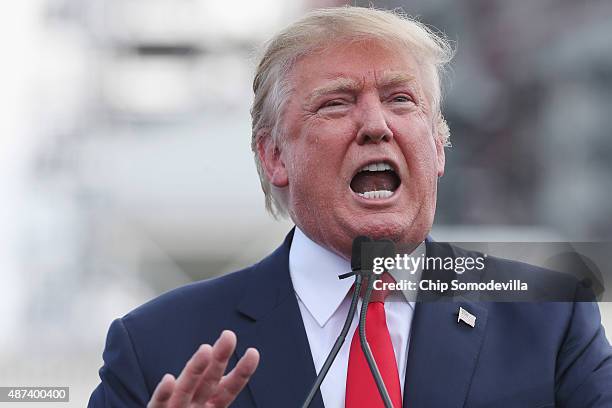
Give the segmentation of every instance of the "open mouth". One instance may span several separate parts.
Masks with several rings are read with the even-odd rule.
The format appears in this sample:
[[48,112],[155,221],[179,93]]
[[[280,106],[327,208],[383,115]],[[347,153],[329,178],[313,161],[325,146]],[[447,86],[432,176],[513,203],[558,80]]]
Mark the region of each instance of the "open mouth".
[[353,177],[350,184],[350,188],[361,197],[368,199],[382,199],[391,197],[400,185],[401,181],[395,170],[388,163],[382,162],[375,162],[367,165],[360,169]]

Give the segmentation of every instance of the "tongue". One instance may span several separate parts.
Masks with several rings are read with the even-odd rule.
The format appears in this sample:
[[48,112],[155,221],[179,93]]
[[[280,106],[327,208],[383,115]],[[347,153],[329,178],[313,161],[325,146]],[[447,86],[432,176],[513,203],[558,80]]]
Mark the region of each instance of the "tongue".
[[399,181],[396,175],[393,171],[388,170],[386,171],[378,171],[374,172],[370,171],[364,171],[357,173],[351,182],[350,186],[352,190],[358,193],[364,193],[370,191],[376,191],[380,190],[395,191],[399,185]]

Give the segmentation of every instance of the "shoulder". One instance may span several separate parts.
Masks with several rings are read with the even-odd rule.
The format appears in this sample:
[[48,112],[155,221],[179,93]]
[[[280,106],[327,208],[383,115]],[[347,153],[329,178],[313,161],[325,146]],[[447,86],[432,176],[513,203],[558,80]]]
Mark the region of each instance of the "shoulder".
[[545,301],[556,302],[592,301],[596,299],[591,287],[593,278],[583,270],[566,270],[560,271],[519,261],[502,258],[476,251],[467,250],[450,244],[449,248],[455,258],[462,258],[483,259],[484,270],[472,272],[472,280],[474,275],[478,275],[476,280],[485,283],[492,281],[498,283],[509,283],[526,284],[528,289],[520,292],[504,291],[500,293],[493,292],[487,293],[494,296],[489,300],[508,301],[533,301],[540,302]]
[[[272,253],[257,263],[241,270],[218,277],[189,284],[170,291],[163,294],[129,312],[121,319],[134,344],[144,344],[143,348],[157,349],[162,346],[186,345],[190,347],[215,340],[223,329],[227,329],[236,331],[245,324],[247,318],[242,311],[245,300],[253,297],[253,293],[259,293],[265,282],[276,280],[287,271],[287,260],[292,234],[290,232],[281,246]],[[265,303],[265,298],[259,300]]]
[[[166,327],[177,324],[177,320],[184,321],[192,319],[207,319],[211,311],[223,310],[239,303],[246,289],[247,282],[254,273],[255,265],[218,277],[196,282],[168,291],[145,303],[126,314],[122,319],[129,329],[134,329],[140,327]],[[182,316],[181,320],[176,318]]]
[[284,244],[271,254],[257,263],[244,269],[211,279],[200,281],[177,288],[160,295],[138,307],[113,322],[109,330],[103,356],[105,363],[100,375],[105,378],[121,372],[125,377],[126,384],[138,377],[143,378],[144,387],[139,388],[151,392],[164,373],[179,374],[187,361],[201,344],[213,344],[222,331],[228,329],[240,334],[249,328],[252,320],[246,311],[245,301],[255,299],[255,305],[266,302],[265,296],[258,296],[265,283],[279,281],[279,277],[284,277],[289,281],[287,270],[287,256],[291,235],[289,235]]

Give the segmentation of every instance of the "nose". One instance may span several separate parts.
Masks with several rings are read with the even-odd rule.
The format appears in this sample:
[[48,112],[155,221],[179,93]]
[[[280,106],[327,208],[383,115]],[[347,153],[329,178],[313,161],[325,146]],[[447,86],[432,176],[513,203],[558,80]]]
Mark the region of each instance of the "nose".
[[360,122],[360,127],[357,133],[356,141],[360,145],[371,143],[375,143],[376,144],[385,141],[391,141],[393,137],[393,133],[389,127],[385,115],[384,108],[377,97],[375,101],[364,103],[363,109],[359,110]]

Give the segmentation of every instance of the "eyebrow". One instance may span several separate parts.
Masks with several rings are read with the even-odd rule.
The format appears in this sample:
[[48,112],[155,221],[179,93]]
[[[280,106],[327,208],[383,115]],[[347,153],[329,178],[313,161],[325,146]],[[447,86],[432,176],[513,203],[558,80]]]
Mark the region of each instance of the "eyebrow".
[[417,82],[416,78],[412,75],[404,72],[391,72],[387,73],[384,73],[378,83],[379,88],[389,88],[401,85],[407,85],[414,86]]
[[310,104],[320,97],[324,95],[335,93],[352,92],[356,91],[362,87],[361,83],[353,79],[347,78],[337,78],[330,83],[314,89],[308,96],[306,99],[307,104]]

